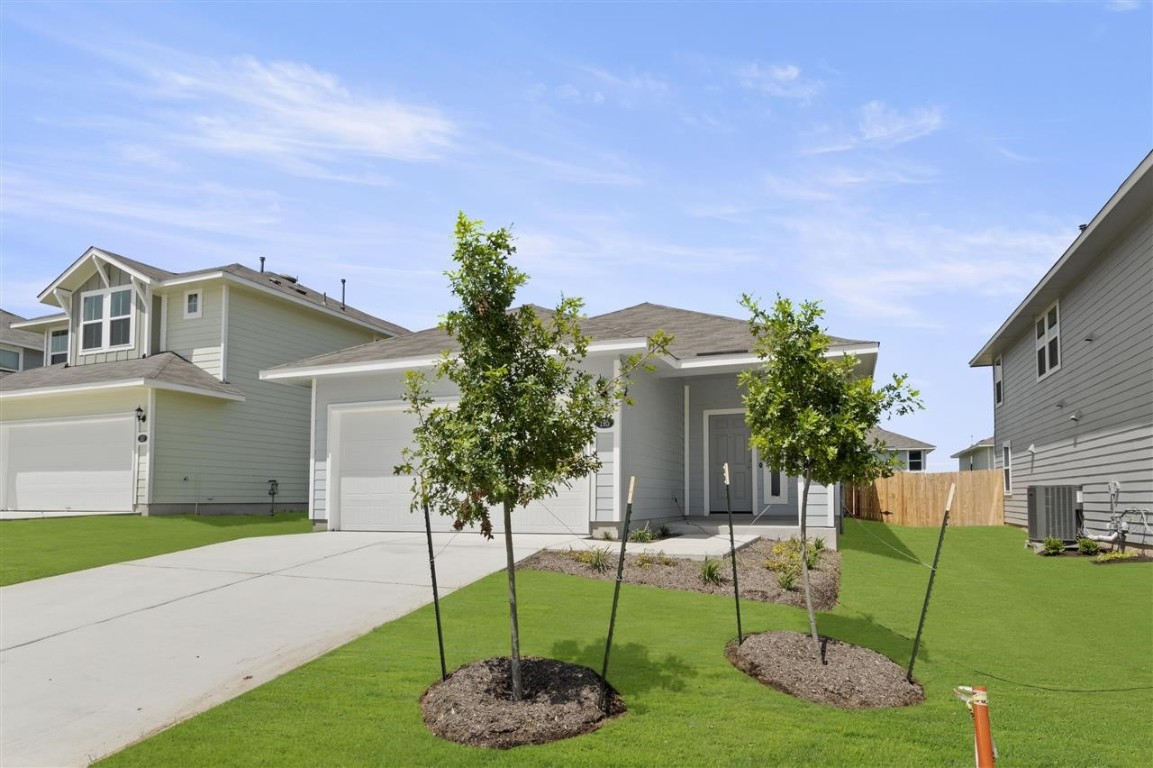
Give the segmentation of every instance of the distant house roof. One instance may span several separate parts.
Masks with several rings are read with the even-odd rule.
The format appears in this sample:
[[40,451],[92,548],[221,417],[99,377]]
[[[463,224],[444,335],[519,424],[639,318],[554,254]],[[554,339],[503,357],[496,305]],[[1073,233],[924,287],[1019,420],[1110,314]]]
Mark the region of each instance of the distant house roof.
[[991,449],[995,446],[994,437],[989,437],[979,441],[960,451],[950,456],[950,458],[961,458],[977,452],[982,449]]
[[338,298],[328,297],[325,293],[300,284],[295,278],[280,274],[259,271],[237,264],[179,273],[163,270],[100,248],[90,247],[40,294],[41,302],[58,306],[53,290],[62,286],[85,262],[93,258],[116,264],[146,283],[160,287],[194,281],[198,279],[212,279],[219,276],[253,286],[265,291],[279,294],[296,302],[310,305],[330,315],[343,317],[393,336],[407,333],[407,329],[342,303]]
[[10,344],[40,351],[44,345],[44,340],[42,334],[11,327],[13,323],[18,323],[26,319],[7,311],[0,309],[0,341]]
[[935,450],[936,446],[877,427],[870,429],[867,436],[870,441],[877,440],[884,444],[888,449],[893,451],[914,450],[930,451]]
[[165,352],[149,357],[122,361],[70,366],[64,363],[14,373],[0,380],[0,398],[22,397],[69,392],[83,392],[98,389],[110,389],[133,386],[149,386],[232,400],[244,400],[243,392],[232,384],[220,381],[202,369],[173,352]]
[[1138,218],[1153,209],[1153,152],[1150,152],[1124,182],[1022,302],[970,362],[971,367],[990,366],[1005,346],[1033,327],[1034,319],[1093,268],[1102,252]]
[[[582,332],[596,342],[635,340],[639,345],[659,330],[663,330],[674,338],[669,351],[678,360],[732,356],[752,358],[753,339],[746,320],[646,303],[624,309],[587,318],[581,324]],[[276,367],[272,372],[352,365],[371,362],[427,359],[437,356],[443,351],[455,351],[457,343],[439,328],[433,328],[386,339]],[[831,337],[831,350],[836,351],[852,351],[856,348],[875,350],[876,342]],[[547,315],[551,310],[533,306],[538,315]]]

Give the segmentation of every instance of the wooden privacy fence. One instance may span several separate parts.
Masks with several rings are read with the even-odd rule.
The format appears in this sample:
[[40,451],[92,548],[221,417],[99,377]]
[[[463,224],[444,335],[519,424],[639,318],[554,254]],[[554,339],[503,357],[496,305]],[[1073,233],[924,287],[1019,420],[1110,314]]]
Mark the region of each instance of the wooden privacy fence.
[[891,477],[879,479],[871,486],[846,486],[846,507],[851,515],[864,519],[911,526],[940,526],[950,486],[954,482],[957,486],[950,515],[950,525],[965,526],[994,526],[1004,524],[1002,475],[999,469],[962,472],[940,473],[898,472]]

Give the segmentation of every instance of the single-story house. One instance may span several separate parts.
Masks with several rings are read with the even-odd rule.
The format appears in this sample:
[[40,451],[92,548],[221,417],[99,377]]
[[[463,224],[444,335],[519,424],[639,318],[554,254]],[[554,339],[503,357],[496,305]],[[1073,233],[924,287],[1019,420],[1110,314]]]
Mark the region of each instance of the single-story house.
[[404,333],[402,328],[352,308],[285,275],[257,270],[238,264],[178,274],[96,248],[89,248],[42,291],[40,301],[59,310],[54,314],[13,324],[37,337],[51,364],[0,378],[0,516],[136,513],[144,514],[253,512],[285,507],[303,509],[308,501],[308,466],[311,403],[309,393],[261,381],[259,370],[307,356]]
[[958,471],[971,471],[995,469],[995,441],[991,435],[950,456],[958,461]]
[[868,440],[882,443],[888,452],[895,455],[900,463],[900,471],[922,472],[927,470],[928,460],[928,454],[935,449],[934,445],[878,427],[873,427],[868,433]]
[[[636,476],[633,517],[636,522],[699,520],[726,510],[721,467],[730,464],[732,505],[739,521],[796,525],[798,518],[800,482],[762,463],[750,444],[737,373],[760,365],[746,320],[645,303],[586,319],[581,328],[592,340],[584,366],[601,375],[614,376],[627,356],[646,348],[646,339],[660,329],[674,337],[668,356],[658,359],[652,372],[636,374],[628,386],[634,405],[622,408],[597,433],[595,448],[604,465],[597,474],[560,491],[559,495],[517,511],[517,531],[588,534],[603,528],[620,528],[630,476]],[[306,359],[263,371],[262,380],[290,384],[311,392],[312,412],[309,507],[313,520],[333,530],[423,530],[423,517],[410,512],[412,478],[393,475],[415,423],[402,398],[405,371],[432,368],[443,350],[454,348],[452,338],[435,328]],[[813,486],[810,492],[809,521],[815,528],[833,529],[841,509],[838,489]],[[829,356],[854,355],[857,375],[873,376],[878,343],[833,337]],[[451,404],[458,395],[446,381],[431,393],[440,403]],[[442,517],[435,525],[446,530],[450,521]]]

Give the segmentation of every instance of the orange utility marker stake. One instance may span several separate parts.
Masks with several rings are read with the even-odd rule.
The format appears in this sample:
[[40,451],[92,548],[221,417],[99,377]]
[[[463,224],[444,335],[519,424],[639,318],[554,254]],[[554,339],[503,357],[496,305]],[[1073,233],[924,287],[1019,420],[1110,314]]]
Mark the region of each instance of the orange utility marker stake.
[[954,693],[965,702],[972,716],[975,736],[975,756],[977,768],[994,768],[996,755],[996,749],[992,739],[988,707],[988,692],[985,686],[958,686],[954,688]]

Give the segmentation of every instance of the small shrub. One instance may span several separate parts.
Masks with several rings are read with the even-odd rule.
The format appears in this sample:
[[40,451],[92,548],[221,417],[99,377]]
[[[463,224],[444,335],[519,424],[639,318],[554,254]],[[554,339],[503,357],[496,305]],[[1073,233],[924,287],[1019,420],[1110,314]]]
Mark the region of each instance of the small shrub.
[[806,565],[809,570],[814,570],[817,568],[822,552],[822,550],[810,545],[806,551]]
[[774,572],[780,572],[787,569],[792,565],[790,561],[782,559],[770,559],[765,561],[764,566],[767,569]]
[[664,550],[660,550],[657,555],[657,562],[663,566],[672,566],[676,562],[674,558],[667,555]]
[[640,553],[635,560],[635,564],[642,569],[646,569],[652,567],[654,563],[654,556],[650,551],[646,550]]
[[671,529],[666,525],[661,524],[658,529],[657,533],[659,539],[665,539],[671,537]]
[[1138,555],[1133,551],[1124,551],[1114,550],[1109,552],[1098,554],[1094,562],[1103,563],[1133,559]]
[[1063,554],[1065,547],[1063,540],[1053,537],[1049,537],[1043,540],[1042,554],[1045,556],[1054,556]]
[[811,546],[813,550],[819,553],[825,551],[826,547],[826,541],[822,538],[818,537],[811,540]]
[[700,570],[700,578],[703,584],[720,586],[724,581],[721,569],[721,561],[706,559],[702,564]]
[[800,570],[794,564],[790,564],[778,572],[777,581],[779,587],[784,590],[789,591],[793,590],[800,575]]
[[629,541],[634,542],[646,543],[654,541],[657,537],[655,533],[650,529],[646,521],[645,527],[632,531],[629,536]]
[[775,556],[781,558],[787,558],[799,556],[800,548],[800,542],[797,537],[793,537],[787,540],[779,540],[773,543],[771,549],[771,553]]
[[1087,538],[1079,538],[1077,542],[1078,549],[1081,554],[1087,556],[1091,556],[1099,554],[1100,550],[1100,543],[1094,540]]
[[602,547],[575,551],[574,558],[578,562],[588,566],[593,570],[599,573],[605,572],[609,569],[611,561],[611,553],[608,547]]
[[615,536],[613,530],[609,529],[603,529],[599,535],[601,539],[607,541],[611,541],[615,540]]

